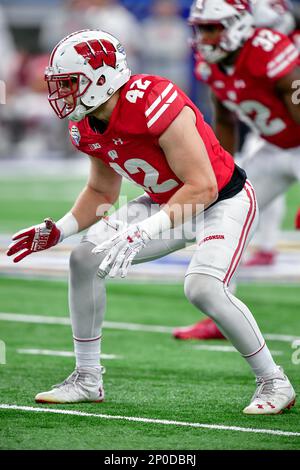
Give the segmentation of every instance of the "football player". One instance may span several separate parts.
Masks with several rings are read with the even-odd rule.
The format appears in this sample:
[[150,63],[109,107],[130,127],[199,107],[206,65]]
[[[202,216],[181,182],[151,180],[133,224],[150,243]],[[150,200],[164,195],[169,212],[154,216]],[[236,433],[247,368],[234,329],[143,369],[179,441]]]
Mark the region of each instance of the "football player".
[[[224,148],[233,154],[237,146],[236,128],[237,120],[243,121],[261,137],[253,155],[242,163],[256,190],[259,208],[263,209],[289,188],[292,184],[300,179],[300,108],[298,102],[300,71],[298,50],[288,37],[279,32],[266,28],[254,28],[254,19],[247,0],[210,0],[209,2],[198,0],[192,5],[189,21],[193,25],[195,45],[199,52],[196,73],[199,79],[207,83],[212,91],[215,115],[215,132]],[[213,339],[225,337],[210,318],[191,326],[174,330],[173,336],[179,339]],[[263,2],[257,2],[263,7]]]
[[[276,256],[276,247],[285,211],[285,195],[280,195],[260,213],[260,220],[258,230],[256,234],[256,244],[258,248],[256,252],[244,263],[244,266],[263,266],[275,264]],[[296,29],[296,21],[293,12],[293,6],[288,0],[251,0],[252,10],[256,27],[266,27],[280,32],[290,37],[299,51],[300,47],[299,37],[300,31]],[[257,148],[262,139],[256,133],[250,132],[247,137],[242,150],[242,155],[246,158],[250,158],[256,154]]]
[[[154,259],[181,248],[192,239],[197,241],[197,248],[191,260],[185,279],[185,293],[188,300],[215,320],[224,333],[248,363],[257,379],[257,389],[250,403],[243,411],[248,414],[274,414],[292,406],[295,401],[294,389],[280,367],[276,365],[250,310],[228,291],[228,286],[239,264],[242,255],[257,225],[258,214],[255,192],[244,171],[235,164],[231,155],[221,147],[212,130],[205,122],[199,110],[179,88],[167,79],[150,75],[130,75],[124,49],[116,38],[99,30],[85,30],[71,35],[61,41],[53,50],[45,76],[49,87],[49,102],[59,118],[69,118],[71,139],[76,148],[90,156],[90,173],[88,182],[69,213],[56,222],[51,219],[16,234],[7,253],[17,262],[35,252],[50,248],[74,233],[89,228],[81,243],[72,252],[70,260],[70,308],[76,360],[76,369],[68,378],[50,390],[38,394],[34,399],[39,403],[102,402],[104,395],[100,358],[101,331],[105,309],[105,276],[125,276],[132,263]],[[110,218],[105,214],[118,199],[123,176],[144,189],[145,194],[117,210]]]

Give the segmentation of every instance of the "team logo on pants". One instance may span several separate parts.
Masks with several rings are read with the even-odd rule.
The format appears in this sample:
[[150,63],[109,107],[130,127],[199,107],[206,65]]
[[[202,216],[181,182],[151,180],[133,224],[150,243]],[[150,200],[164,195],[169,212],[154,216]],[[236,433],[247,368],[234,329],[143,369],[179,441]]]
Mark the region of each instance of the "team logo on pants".
[[225,239],[225,236],[223,235],[212,235],[208,236],[201,240],[198,244],[198,246],[199,246],[206,242],[213,240],[221,240]]

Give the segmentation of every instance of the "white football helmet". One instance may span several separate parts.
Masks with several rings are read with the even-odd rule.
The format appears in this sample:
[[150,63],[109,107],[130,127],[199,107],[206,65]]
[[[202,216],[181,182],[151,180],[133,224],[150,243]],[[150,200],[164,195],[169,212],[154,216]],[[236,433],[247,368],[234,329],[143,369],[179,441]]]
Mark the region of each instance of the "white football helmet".
[[125,49],[115,37],[101,30],[84,30],[73,33],[65,38],[53,49],[48,66],[45,72],[45,77],[49,90],[48,101],[60,119],[67,117],[75,121],[79,121],[109,99],[115,92],[129,80],[131,73],[127,65]]
[[288,35],[292,33],[296,26],[296,22],[292,12],[293,11],[293,7],[290,1],[286,0],[252,0],[252,10],[256,26],[259,27],[267,27],[278,31],[284,34]]
[[[195,0],[191,8],[188,21],[192,26],[194,30],[194,45],[199,51],[207,62],[214,63],[218,62],[226,57],[231,53],[239,49],[242,45],[253,33],[254,20],[250,10],[250,5],[248,0]],[[201,28],[211,26],[209,25],[220,26],[220,33],[218,37],[215,41],[204,41]]]

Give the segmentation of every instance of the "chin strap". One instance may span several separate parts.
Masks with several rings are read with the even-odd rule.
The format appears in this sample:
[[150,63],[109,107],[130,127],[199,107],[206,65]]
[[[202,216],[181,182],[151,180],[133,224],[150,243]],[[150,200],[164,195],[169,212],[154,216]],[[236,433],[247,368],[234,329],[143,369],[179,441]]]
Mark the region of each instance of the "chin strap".
[[81,104],[78,104],[75,109],[68,117],[68,119],[73,121],[78,122],[85,118],[85,117],[88,112],[85,106]]

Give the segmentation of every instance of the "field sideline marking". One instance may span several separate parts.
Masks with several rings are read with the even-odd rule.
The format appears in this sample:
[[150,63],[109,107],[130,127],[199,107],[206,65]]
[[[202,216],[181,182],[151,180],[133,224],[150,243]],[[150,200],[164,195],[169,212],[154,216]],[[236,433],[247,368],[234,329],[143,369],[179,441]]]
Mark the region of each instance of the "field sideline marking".
[[187,427],[231,431],[266,434],[282,436],[287,436],[300,437],[300,432],[293,432],[269,429],[249,428],[231,426],[208,424],[197,423],[168,420],[134,417],[111,415],[88,413],[79,411],[33,407],[23,406],[4,404],[0,404],[0,409],[47,413],[78,416],[85,417],[92,417],[111,420],[116,420],[136,422],[155,424],[170,425]]
[[[24,314],[20,314],[0,312],[0,320],[30,323],[61,325],[70,325],[71,323],[69,317],[62,317],[48,316]],[[170,327],[155,325],[147,325],[131,323],[117,322],[112,322],[104,321],[103,327],[110,329],[117,329],[131,331],[137,331],[161,333],[172,333],[174,327]],[[276,334],[264,334],[265,339],[286,342],[290,343],[299,338],[299,336],[284,335]]]
[[[17,349],[17,353],[23,354],[36,355],[52,356],[63,357],[75,357],[75,353],[71,351],[63,351],[43,349]],[[216,346],[208,345],[197,345],[191,349],[218,352],[226,352],[232,353],[230,352],[236,353],[238,352],[234,347],[230,346],[222,346],[214,345]],[[123,356],[121,356],[110,354],[101,354],[101,358],[109,360],[110,359],[123,359]],[[275,351],[271,350],[271,355],[276,356],[283,355],[283,351]]]
[[[75,357],[75,353],[71,351],[60,351],[56,350],[40,349],[17,349],[17,352],[21,354],[38,355],[52,356],[65,357]],[[124,357],[112,354],[101,354],[101,358],[109,360],[110,359],[121,359]]]

